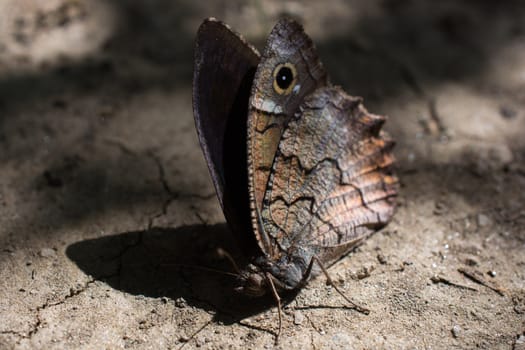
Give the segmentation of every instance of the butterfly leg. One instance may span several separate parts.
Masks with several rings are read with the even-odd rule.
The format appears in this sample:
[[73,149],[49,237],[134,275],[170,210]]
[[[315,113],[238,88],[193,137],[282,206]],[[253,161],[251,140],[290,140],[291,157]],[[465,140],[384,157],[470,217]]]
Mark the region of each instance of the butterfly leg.
[[275,300],[276,300],[278,308],[278,316],[279,324],[278,331],[276,336],[275,343],[277,346],[282,327],[282,317],[281,312],[282,314],[281,300],[280,296],[278,294],[270,273],[267,272],[265,275],[270,286]]
[[349,304],[353,305],[354,309],[364,314],[369,314],[370,310],[366,308],[360,306],[356,304],[352,301],[342,292],[339,289],[335,284],[328,273],[328,272],[320,260],[317,256],[313,256],[312,260],[308,269],[308,271],[310,271],[313,264],[313,261],[317,262],[327,279],[327,283],[333,287]]

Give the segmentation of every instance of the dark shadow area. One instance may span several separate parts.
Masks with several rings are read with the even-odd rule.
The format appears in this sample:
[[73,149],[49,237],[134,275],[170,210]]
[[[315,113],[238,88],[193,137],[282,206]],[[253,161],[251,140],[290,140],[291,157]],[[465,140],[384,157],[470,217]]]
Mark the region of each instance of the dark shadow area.
[[259,298],[249,298],[234,292],[236,277],[213,271],[206,271],[205,268],[232,273],[233,269],[229,262],[218,257],[216,250],[218,246],[229,252],[240,266],[244,266],[245,259],[236,247],[229,230],[224,223],[212,226],[200,225],[186,226],[174,229],[153,228],[146,231],[130,232],[74,243],[67,248],[66,254],[85,273],[105,282],[114,288],[130,294],[155,298],[164,297],[170,298],[183,307],[185,303],[212,312],[216,312],[215,321],[227,323],[234,323],[275,306],[275,300],[270,296]]

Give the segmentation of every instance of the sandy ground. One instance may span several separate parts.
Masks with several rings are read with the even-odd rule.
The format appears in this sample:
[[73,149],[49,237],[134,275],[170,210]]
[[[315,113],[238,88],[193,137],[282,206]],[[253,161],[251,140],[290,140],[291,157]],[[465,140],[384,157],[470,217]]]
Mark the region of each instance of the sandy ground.
[[287,14],[300,19],[316,43],[333,81],[355,95],[363,96],[370,111],[390,116],[386,128],[397,140],[398,173],[402,183],[399,209],[391,224],[328,270],[345,294],[372,310],[368,317],[346,307],[344,300],[319,276],[285,306],[281,349],[525,349],[525,6],[522,1],[408,0],[298,2],[264,1],[127,1],[1,0],[0,11],[0,349],[93,349],[146,348],[272,349],[278,318],[272,299],[251,300],[235,294],[231,277],[194,268],[200,265],[231,272],[231,266],[215,254],[220,246],[241,260],[243,255],[226,227],[195,134],[191,106],[192,49],[195,32],[202,19],[211,15],[226,21],[260,47],[278,17]]

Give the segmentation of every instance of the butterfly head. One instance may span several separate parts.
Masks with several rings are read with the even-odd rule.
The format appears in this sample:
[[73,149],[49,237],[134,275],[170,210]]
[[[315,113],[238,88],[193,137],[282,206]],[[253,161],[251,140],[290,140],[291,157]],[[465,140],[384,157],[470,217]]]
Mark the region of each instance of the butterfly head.
[[239,285],[235,290],[243,294],[254,297],[262,296],[269,292],[285,291],[293,290],[301,286],[305,279],[310,273],[309,269],[302,256],[285,256],[277,261],[270,261],[264,257],[260,257],[255,260],[253,264],[249,264],[244,271],[239,273],[238,277]]
[[239,286],[235,288],[235,291],[253,297],[259,297],[264,295],[268,290],[267,278],[260,268],[252,264],[251,264],[238,276]]

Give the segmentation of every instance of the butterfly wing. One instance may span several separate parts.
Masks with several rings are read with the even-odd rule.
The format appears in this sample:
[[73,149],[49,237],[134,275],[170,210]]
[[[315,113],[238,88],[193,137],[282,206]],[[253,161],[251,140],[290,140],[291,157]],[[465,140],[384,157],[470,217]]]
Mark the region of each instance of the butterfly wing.
[[193,106],[195,122],[199,140],[221,205],[227,221],[235,232],[242,231],[241,237],[246,237],[246,230],[250,229],[247,188],[246,153],[246,127],[249,96],[252,82],[259,59],[259,53],[239,35],[235,33],[225,24],[213,18],[209,18],[203,22],[198,31],[195,48],[193,87]]
[[[267,187],[269,175],[283,130],[286,125],[306,96],[316,89],[327,84],[327,75],[320,62],[313,43],[298,23],[289,19],[282,19],[275,26],[269,36],[259,65],[256,72],[250,98],[248,124],[248,182],[251,207],[252,226],[262,251],[268,255],[273,255],[274,248],[261,226],[260,221],[264,195]],[[291,73],[291,84],[285,89],[281,89],[275,80],[280,67],[287,67]]]
[[397,180],[391,170],[394,158],[391,152],[394,143],[380,130],[386,118],[368,113],[358,98],[349,96],[338,87],[325,87],[317,90],[306,98],[299,111],[287,124],[279,144],[263,203],[261,220],[264,230],[272,242],[282,253],[291,251],[296,247],[307,249],[329,265],[367,236],[388,222],[394,211],[394,200],[397,193]]

